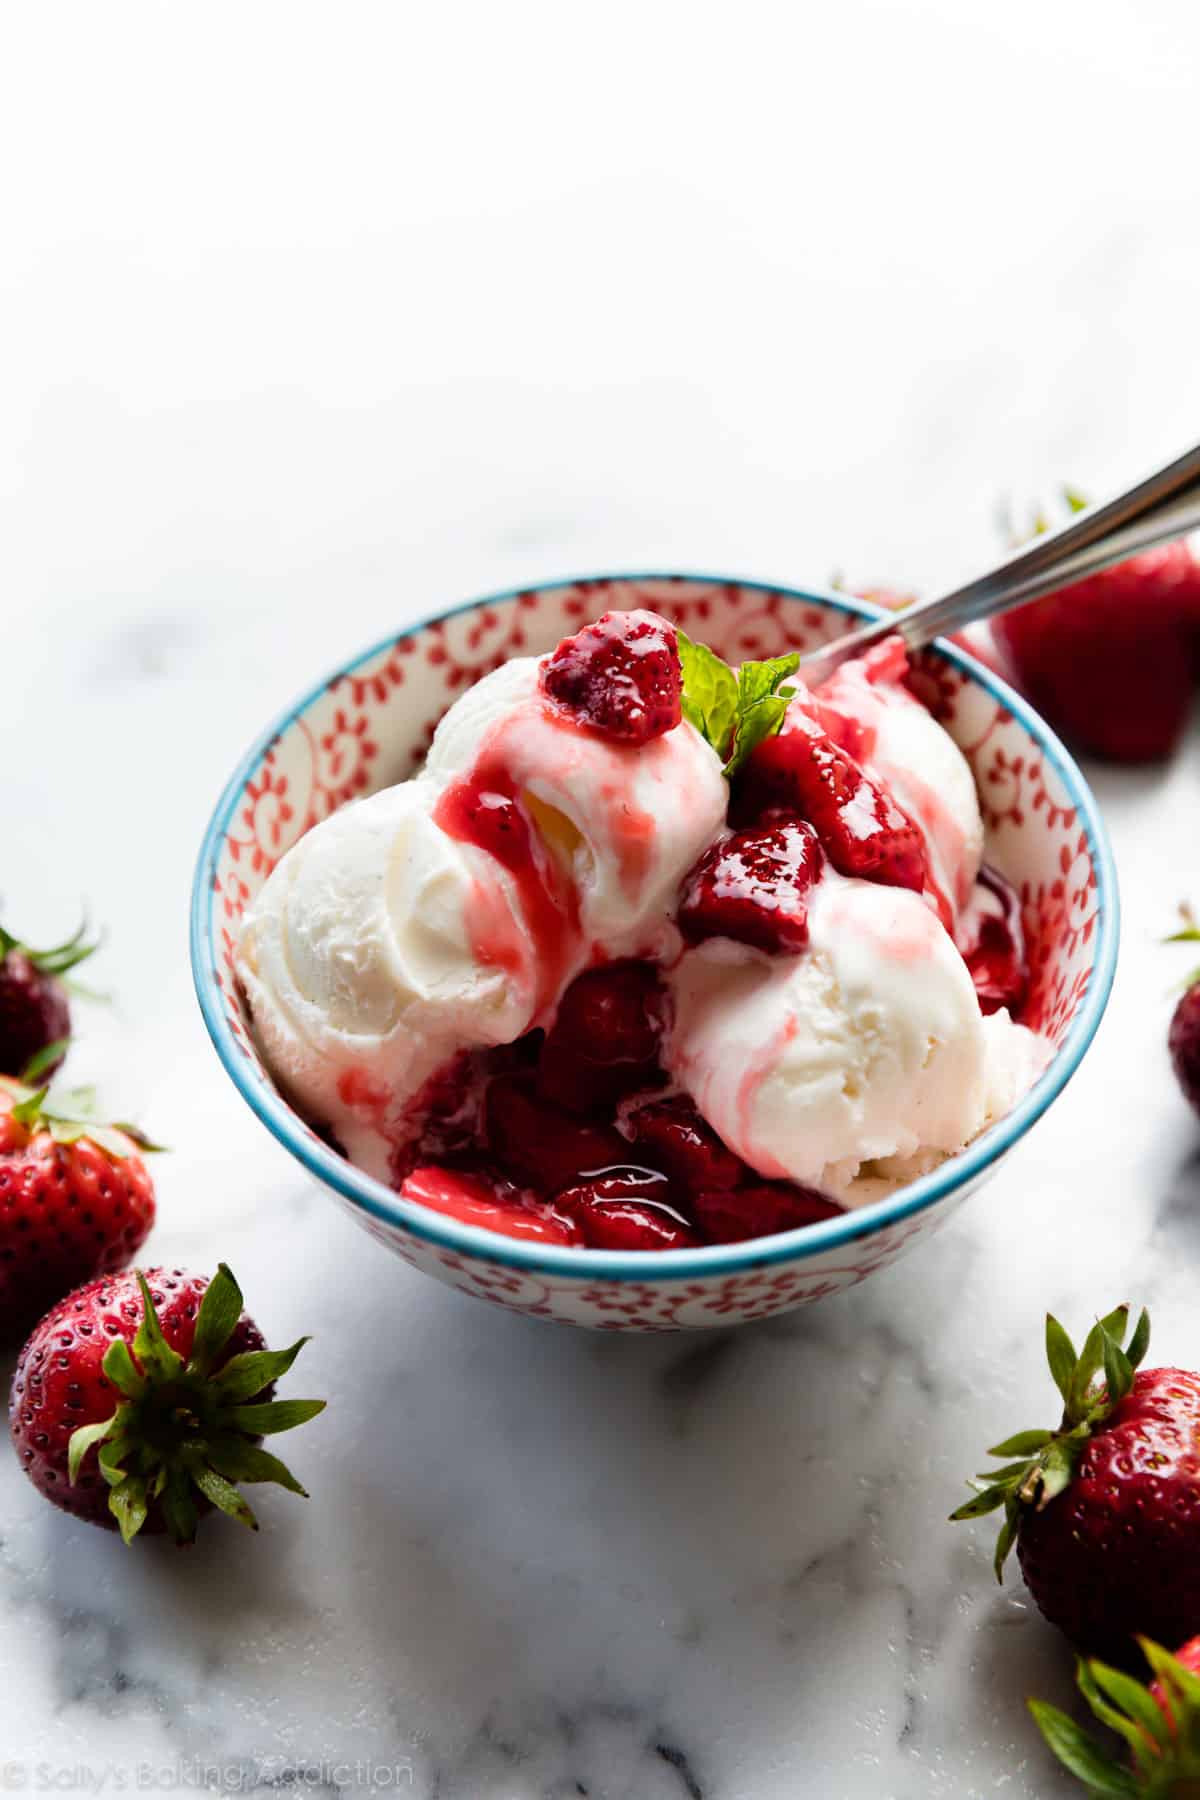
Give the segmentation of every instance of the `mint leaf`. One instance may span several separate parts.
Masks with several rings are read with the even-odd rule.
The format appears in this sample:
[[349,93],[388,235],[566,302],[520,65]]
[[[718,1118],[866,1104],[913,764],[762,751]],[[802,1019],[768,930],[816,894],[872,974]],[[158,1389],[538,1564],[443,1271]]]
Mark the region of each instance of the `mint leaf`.
[[737,711],[738,682],[729,666],[706,646],[692,642],[680,628],[677,635],[683,682],[681,703],[684,716],[706,740],[724,762]]
[[780,684],[797,671],[800,659],[797,652],[783,656],[744,664],[739,671],[737,686],[737,712],[734,745],[725,767],[726,778],[731,778],[759,743],[780,730],[791,694],[779,692]]
[[708,647],[691,641],[681,629],[677,633],[683,680],[681,704],[684,715],[723,760],[725,778],[730,780],[758,744],[780,730],[791,695],[780,692],[780,685],[798,669],[800,658],[798,652],[742,664],[736,676],[731,668]]

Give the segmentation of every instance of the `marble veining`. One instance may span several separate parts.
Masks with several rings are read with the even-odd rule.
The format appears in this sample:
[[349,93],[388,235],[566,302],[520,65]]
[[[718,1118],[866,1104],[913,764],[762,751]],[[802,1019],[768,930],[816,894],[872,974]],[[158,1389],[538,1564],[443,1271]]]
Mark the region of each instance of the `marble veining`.
[[475,13],[467,56],[455,10],[354,9],[329,33],[303,7],[211,17],[197,34],[176,10],[13,18],[0,146],[22,174],[9,226],[0,440],[3,666],[0,870],[5,919],[51,938],[72,928],[81,896],[111,935],[94,975],[114,1003],[82,1010],[75,1072],[165,1141],[154,1259],[205,1268],[227,1258],[272,1342],[313,1333],[293,1386],[331,1402],[288,1452],[313,1498],[266,1495],[257,1538],[218,1521],[190,1553],[121,1543],[53,1513],[0,1454],[0,1792],[395,1793],[436,1800],[1069,1800],[1023,1708],[1029,1692],[1069,1704],[1072,1658],[1009,1579],[991,1578],[991,1529],[946,1523],[987,1443],[1052,1413],[1039,1336],[1048,1305],[1074,1327],[1122,1296],[1152,1304],[1157,1357],[1199,1365],[1200,1134],[1171,1084],[1163,1038],[1180,958],[1158,946],[1180,897],[1200,898],[1200,739],[1165,773],[1095,769],[1122,877],[1125,947],[1109,1014],[1078,1078],[991,1184],[910,1260],[815,1308],[735,1332],[676,1340],[596,1338],[491,1310],[409,1272],[317,1193],[238,1101],[203,1036],[185,961],[187,891],[204,822],[235,757],[268,716],[339,655],[455,598],[587,569],[671,565],[799,582],[950,579],[991,554],[995,503],[1066,476],[1098,489],[1195,435],[1195,380],[1180,353],[1200,302],[1200,262],[1183,226],[1200,204],[1185,80],[1200,24],[1182,3],[1132,23],[1115,0],[1087,11],[850,3],[736,27],[618,3],[583,48],[561,10],[523,1]]

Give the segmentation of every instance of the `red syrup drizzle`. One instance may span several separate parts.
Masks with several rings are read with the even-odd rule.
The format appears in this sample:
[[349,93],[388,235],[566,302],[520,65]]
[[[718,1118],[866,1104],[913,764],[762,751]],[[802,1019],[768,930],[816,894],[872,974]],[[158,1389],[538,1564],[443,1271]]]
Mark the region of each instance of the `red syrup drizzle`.
[[[492,856],[513,878],[522,914],[533,942],[537,985],[535,1016],[549,1006],[561,988],[567,968],[578,944],[578,895],[575,888],[544,847],[523,806],[518,788],[499,753],[485,747],[469,773],[450,784],[439,800],[433,818],[449,837],[472,845]],[[475,897],[472,933],[476,955],[481,962],[503,968],[516,977],[524,971],[527,952],[514,936],[508,907],[491,899],[480,885]]]
[[1029,993],[1029,966],[1019,897],[1009,882],[993,867],[984,864],[979,873],[975,900],[966,917],[959,946],[974,983],[982,1012],[987,1016],[1005,1006],[1016,1020]]

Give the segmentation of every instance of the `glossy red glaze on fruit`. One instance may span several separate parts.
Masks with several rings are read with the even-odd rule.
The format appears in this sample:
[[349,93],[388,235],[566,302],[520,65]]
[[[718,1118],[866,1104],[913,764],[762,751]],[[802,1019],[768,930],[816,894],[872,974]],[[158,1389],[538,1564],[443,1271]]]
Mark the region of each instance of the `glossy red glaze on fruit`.
[[400,1188],[403,1196],[463,1223],[479,1226],[513,1238],[555,1245],[577,1245],[585,1241],[579,1229],[562,1210],[503,1180],[485,1173],[437,1165],[420,1165],[407,1175]]
[[588,1247],[617,1250],[660,1250],[698,1246],[700,1240],[680,1210],[672,1203],[670,1183],[661,1175],[637,1167],[612,1169],[603,1176],[566,1189],[555,1196],[555,1206],[575,1221]]
[[575,1113],[611,1112],[619,1098],[663,1080],[657,1063],[666,999],[657,971],[647,962],[623,961],[587,971],[570,984],[562,998],[553,1024],[547,1032],[538,1062],[538,1089],[542,1097]]
[[1122,762],[1155,761],[1168,756],[1181,736],[1192,706],[1200,630],[1200,569],[1184,541],[1145,552],[1127,562],[1000,617],[993,622],[994,635],[1011,660],[1019,685],[1049,721],[1084,750]]
[[813,1190],[789,1183],[760,1183],[746,1187],[703,1191],[691,1195],[690,1206],[698,1227],[708,1242],[729,1243],[794,1229],[839,1216],[842,1210],[836,1203]]
[[1176,1005],[1169,1029],[1168,1046],[1173,1068],[1181,1090],[1193,1109],[1200,1115],[1200,983],[1189,988]]
[[[62,1510],[114,1530],[117,1523],[108,1509],[108,1490],[91,1454],[74,1487],[68,1481],[68,1441],[77,1426],[110,1417],[120,1397],[100,1367],[106,1351],[118,1337],[132,1344],[144,1312],[134,1272],[103,1276],[66,1296],[38,1323],[18,1356],[10,1394],[10,1429],[18,1458],[40,1492]],[[197,1312],[209,1279],[177,1270],[144,1270],[166,1342],[185,1359],[191,1350]],[[215,1367],[242,1351],[266,1348],[254,1322],[243,1314]],[[156,1532],[164,1527],[155,1505],[142,1530]],[[267,1389],[255,1400],[270,1400],[273,1390]],[[209,1510],[206,1502],[196,1495],[199,1511]]]
[[497,1077],[489,1083],[484,1104],[484,1132],[487,1150],[503,1172],[520,1185],[528,1184],[547,1196],[591,1174],[628,1160],[628,1145],[614,1125],[582,1120],[551,1104],[536,1094],[531,1076],[518,1074]]
[[844,875],[920,891],[926,883],[926,858],[922,835],[881,788],[801,706],[791,705],[781,734],[764,740],[750,755],[735,781],[730,813],[733,824],[750,827],[786,812],[812,823],[833,867]]
[[[0,959],[0,1073],[19,1079],[32,1058],[52,1043],[70,1036],[70,1013],[67,998],[59,981],[41,970],[20,949],[12,949]],[[41,1080],[47,1081],[62,1062],[61,1058],[42,1072]]]
[[1042,1508],[1023,1513],[1016,1547],[1026,1583],[1043,1613],[1083,1651],[1123,1663],[1136,1653],[1135,1632],[1167,1645],[1183,1642],[1200,1631],[1200,1374],[1172,1368],[1138,1371],[1132,1389],[1086,1443],[1071,1484]]
[[636,1108],[627,1121],[639,1160],[643,1159],[662,1171],[684,1192],[727,1189],[758,1178],[722,1141],[702,1117],[689,1097],[681,1095]]
[[824,866],[824,856],[814,826],[799,819],[734,833],[715,844],[700,858],[683,883],[677,916],[680,929],[691,944],[712,937],[727,937],[775,954],[799,953],[808,943],[808,897]]
[[983,1014],[990,1014],[1005,1006],[1016,1019],[1029,991],[1029,967],[1019,898],[1013,888],[997,870],[985,865],[979,870],[978,883],[984,892],[973,906],[968,934],[959,945],[975,986]]
[[43,1126],[28,1128],[12,1118],[13,1096],[0,1086],[0,1343],[15,1343],[47,1309],[84,1280],[124,1267],[144,1241],[155,1219],[154,1185],[145,1163],[129,1139],[128,1154],[117,1158],[83,1136],[70,1144],[57,1143]]
[[641,746],[680,724],[682,681],[676,630],[653,612],[638,610],[629,612],[610,612],[561,643],[542,665],[540,681],[544,694],[576,721],[620,743]]

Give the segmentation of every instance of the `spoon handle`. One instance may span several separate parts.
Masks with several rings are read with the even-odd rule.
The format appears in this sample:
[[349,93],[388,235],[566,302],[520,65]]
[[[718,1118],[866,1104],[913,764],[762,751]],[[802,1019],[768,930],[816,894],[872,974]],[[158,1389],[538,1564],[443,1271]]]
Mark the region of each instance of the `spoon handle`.
[[1112,499],[1084,509],[1059,529],[1037,536],[997,566],[952,591],[867,623],[802,658],[800,671],[809,685],[817,685],[844,661],[889,636],[899,633],[910,650],[918,650],[936,638],[1068,585],[1150,547],[1200,528],[1200,449],[1198,445]]

